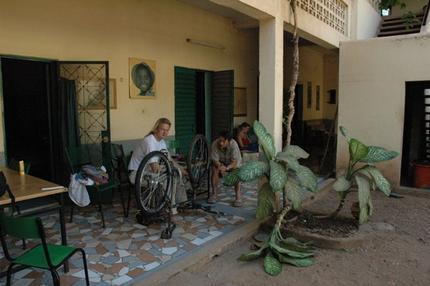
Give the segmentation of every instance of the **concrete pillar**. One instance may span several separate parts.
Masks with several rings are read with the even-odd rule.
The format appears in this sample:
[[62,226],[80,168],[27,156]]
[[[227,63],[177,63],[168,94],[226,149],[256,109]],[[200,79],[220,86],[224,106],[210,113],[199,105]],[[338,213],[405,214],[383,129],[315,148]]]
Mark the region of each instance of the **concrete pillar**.
[[273,135],[276,149],[280,151],[282,147],[282,123],[283,101],[283,51],[284,53],[283,40],[284,30],[282,17],[277,17],[268,19],[260,20],[259,31],[259,119],[265,126],[269,132]]

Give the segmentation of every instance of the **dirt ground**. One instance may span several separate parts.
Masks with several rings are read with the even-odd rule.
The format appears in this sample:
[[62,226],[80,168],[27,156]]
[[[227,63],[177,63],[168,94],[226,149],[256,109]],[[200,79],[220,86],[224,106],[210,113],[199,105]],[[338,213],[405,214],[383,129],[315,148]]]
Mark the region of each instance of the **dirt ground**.
[[[361,247],[348,250],[316,250],[316,264],[306,268],[300,268],[284,265],[282,273],[276,277],[272,277],[264,273],[262,259],[250,262],[240,262],[235,259],[243,253],[248,252],[250,243],[245,242],[236,246],[229,251],[215,258],[211,262],[196,269],[183,272],[171,278],[165,285],[169,286],[178,285],[197,286],[208,285],[213,286],[292,285],[296,286],[305,285],[410,285],[430,285],[430,193],[418,197],[406,195],[402,198],[387,198],[379,192],[372,192],[375,210],[370,223],[384,222],[393,226],[395,230],[379,231],[375,234]],[[314,210],[333,210],[336,206],[335,192],[331,192],[313,205]],[[356,201],[356,193],[350,193],[342,216],[350,216],[349,207],[352,201]]]

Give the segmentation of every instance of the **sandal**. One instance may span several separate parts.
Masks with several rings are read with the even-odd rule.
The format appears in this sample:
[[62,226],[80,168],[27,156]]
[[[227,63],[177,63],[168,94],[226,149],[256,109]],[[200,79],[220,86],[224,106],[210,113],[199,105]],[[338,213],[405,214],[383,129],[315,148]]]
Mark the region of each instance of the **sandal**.
[[243,205],[241,200],[236,200],[233,202],[233,206],[236,207],[242,207]]

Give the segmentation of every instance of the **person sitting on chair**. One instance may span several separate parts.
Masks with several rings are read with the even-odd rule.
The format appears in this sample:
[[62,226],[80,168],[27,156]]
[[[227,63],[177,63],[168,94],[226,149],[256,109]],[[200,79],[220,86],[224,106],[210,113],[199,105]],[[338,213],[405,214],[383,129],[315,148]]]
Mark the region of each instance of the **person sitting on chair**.
[[252,143],[249,137],[248,138],[248,133],[251,127],[251,125],[246,122],[244,122],[238,126],[237,133],[235,139],[237,142],[240,149],[241,150],[256,152],[258,152],[258,146],[256,143]]
[[[208,199],[208,203],[215,203],[216,201],[217,191],[219,180],[225,173],[235,169],[239,167],[241,163],[241,154],[238,145],[235,140],[232,140],[232,137],[229,131],[222,131],[219,136],[212,144],[211,148],[212,170],[212,175],[211,180],[213,192]],[[240,188],[239,182],[235,187],[235,196],[236,198],[233,205],[236,207],[242,206]]]
[[[137,171],[141,162],[146,155],[153,151],[158,151],[167,150],[167,146],[164,139],[168,136],[171,125],[171,122],[166,118],[159,118],[156,122],[152,129],[144,138],[135,148],[132,154],[128,168],[129,172],[129,178],[131,183],[135,185],[135,180]],[[154,163],[150,166],[155,172],[158,167],[158,164]]]
[[[152,129],[135,148],[132,154],[128,168],[129,172],[129,180],[134,185],[136,180],[136,176],[138,168],[145,156],[154,151],[160,151],[166,154],[172,163],[175,176],[175,182],[174,186],[177,186],[181,179],[182,175],[187,175],[187,171],[180,166],[173,160],[170,158],[165,140],[164,139],[168,136],[171,125],[171,122],[166,118],[161,118],[157,120]],[[187,199],[185,189],[181,188],[173,188],[172,206],[175,206],[177,202],[181,203]],[[160,167],[156,157],[149,161],[151,170],[156,173],[158,172]],[[172,207],[172,211],[176,214],[176,207]]]

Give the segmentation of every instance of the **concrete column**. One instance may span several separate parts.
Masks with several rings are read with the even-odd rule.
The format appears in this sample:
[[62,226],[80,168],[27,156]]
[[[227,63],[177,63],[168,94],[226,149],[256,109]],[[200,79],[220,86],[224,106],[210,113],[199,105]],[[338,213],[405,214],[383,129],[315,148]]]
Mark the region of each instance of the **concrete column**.
[[425,25],[421,27],[421,33],[430,33],[430,15],[426,17],[428,18],[427,19]]
[[283,40],[284,30],[282,17],[260,20],[259,31],[259,119],[265,126],[269,132],[273,135],[276,149],[280,151],[282,147],[282,123],[283,101],[283,51],[284,53]]

